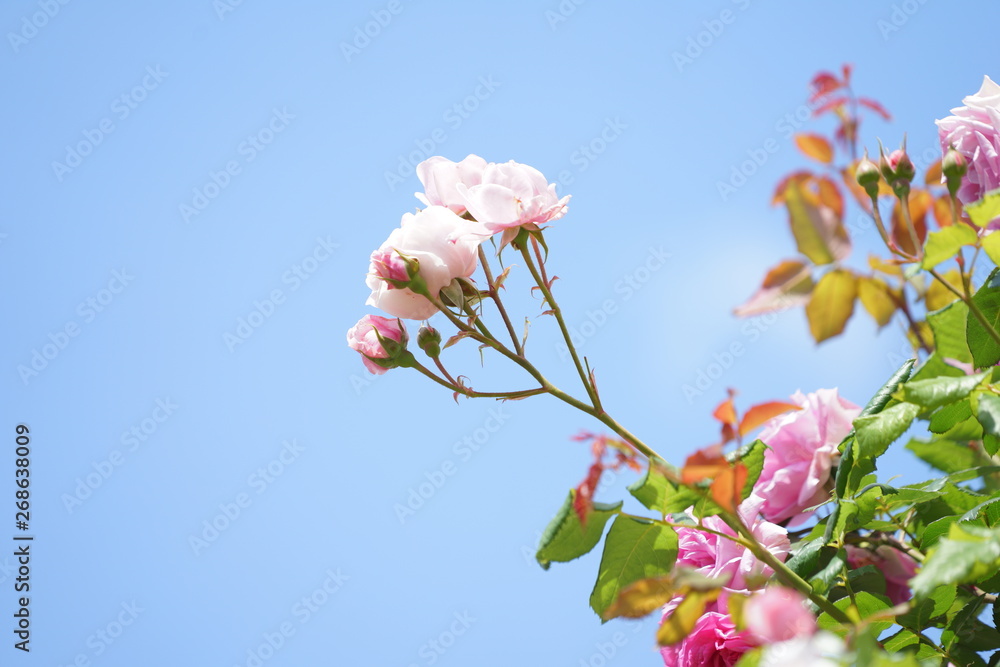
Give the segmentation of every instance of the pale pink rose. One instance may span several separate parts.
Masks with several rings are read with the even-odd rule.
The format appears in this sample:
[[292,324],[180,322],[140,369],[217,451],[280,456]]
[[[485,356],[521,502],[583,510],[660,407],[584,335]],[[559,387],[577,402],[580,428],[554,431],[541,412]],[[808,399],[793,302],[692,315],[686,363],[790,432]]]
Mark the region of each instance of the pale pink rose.
[[[363,363],[370,373],[379,375],[386,372],[387,368],[372,359],[383,359],[388,360],[405,350],[408,337],[405,327],[400,320],[374,315],[365,315],[358,323],[347,332],[347,342],[350,347],[361,354]],[[384,340],[394,342],[398,344],[389,346],[395,349],[387,350],[379,339],[380,334]]]
[[882,573],[886,582],[886,595],[894,605],[904,603],[913,596],[908,583],[916,574],[919,565],[911,556],[891,546],[883,544],[876,547],[874,551],[851,545],[846,545],[848,563],[851,568],[858,568],[869,565],[875,565]]
[[790,398],[803,409],[776,417],[765,425],[759,437],[769,448],[765,453],[763,469],[751,496],[759,499],[763,516],[768,520],[776,523],[790,520],[788,525],[795,525],[806,520],[810,514],[805,510],[826,501],[830,497],[826,487],[832,466],[839,456],[838,445],[851,430],[853,421],[860,413],[860,408],[852,403],[839,397],[836,389],[822,389],[807,395],[798,392]]
[[968,170],[957,193],[958,199],[965,205],[971,204],[983,197],[989,191],[1000,188],[1000,86],[985,76],[979,92],[963,99],[964,106],[952,109],[952,116],[935,121],[938,128],[942,151],[946,152],[951,144],[968,161]]
[[[702,527],[715,532],[706,532],[695,526],[677,528],[678,544],[677,565],[693,569],[706,576],[723,579],[727,588],[733,591],[745,591],[757,589],[764,585],[774,572],[743,546],[716,533],[735,537],[735,532],[718,517],[714,516],[702,520]],[[748,500],[738,510],[756,539],[780,560],[784,560],[791,548],[786,529],[757,517],[759,507]]]
[[425,189],[425,193],[416,193],[415,196],[428,206],[437,205],[446,206],[458,215],[465,213],[466,209],[465,201],[456,190],[458,184],[470,187],[480,184],[487,162],[481,157],[471,154],[457,163],[440,156],[433,156],[417,165],[416,172]]
[[[730,616],[713,603],[697,621],[690,634],[679,643],[661,648],[660,652],[666,667],[733,667],[744,654],[756,645],[748,632],[737,632]],[[664,608],[663,618],[667,618],[682,598],[676,598]]]
[[366,303],[381,309],[397,317],[419,320],[429,318],[438,311],[431,301],[407,288],[396,288],[382,278],[399,272],[399,254],[419,262],[419,278],[425,282],[431,294],[436,295],[456,277],[469,277],[476,269],[478,247],[489,234],[481,226],[461,218],[444,206],[431,206],[415,214],[408,213],[402,216],[401,226],[392,232],[387,240],[372,255],[367,284],[373,290]]
[[844,641],[832,633],[821,631],[807,637],[800,637],[781,642],[766,644],[763,648],[758,667],[840,667],[844,664],[841,659],[847,652]]
[[807,599],[795,590],[779,586],[770,586],[761,593],[753,596],[745,603],[744,612],[748,630],[762,643],[782,642],[803,636],[811,636],[817,629],[816,619],[807,607]]
[[529,166],[512,161],[505,163],[490,163],[483,172],[481,184],[466,186],[463,182],[456,185],[457,192],[463,198],[469,213],[491,231],[495,232],[524,225],[538,225],[560,218],[565,214],[570,197],[557,198],[555,184],[549,184],[539,171]]

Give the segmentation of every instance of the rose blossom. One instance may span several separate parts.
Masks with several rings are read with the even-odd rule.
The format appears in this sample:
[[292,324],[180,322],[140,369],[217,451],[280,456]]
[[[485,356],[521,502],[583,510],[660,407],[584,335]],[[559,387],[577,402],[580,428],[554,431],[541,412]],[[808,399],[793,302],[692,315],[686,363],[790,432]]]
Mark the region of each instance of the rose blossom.
[[852,545],[846,545],[848,563],[851,568],[858,568],[869,565],[875,565],[882,573],[886,582],[886,595],[894,605],[903,603],[913,597],[909,587],[909,580],[915,576],[917,571],[917,563],[913,558],[904,552],[883,543],[877,547],[873,551]]
[[839,455],[838,445],[851,430],[853,421],[860,413],[860,407],[839,397],[836,389],[822,390],[805,395],[798,391],[791,399],[803,409],[779,416],[766,423],[759,437],[770,448],[765,451],[763,469],[751,496],[756,496],[762,503],[762,514],[768,520],[776,523],[791,519],[790,526],[800,523],[808,517],[804,510],[824,502],[829,496],[825,486],[830,478],[831,465]]
[[454,188],[464,201],[469,213],[493,232],[530,224],[536,225],[560,218],[565,214],[569,196],[558,199],[555,184],[548,184],[543,174],[532,167],[512,161],[500,164],[490,163],[483,172],[481,183],[469,186],[459,182]]
[[[698,619],[690,633],[680,642],[659,649],[666,667],[733,667],[743,655],[755,645],[748,632],[737,632],[730,616],[722,611],[717,603],[712,603]],[[677,597],[665,607],[663,617],[667,619],[682,598]]]
[[843,640],[830,632],[820,631],[808,637],[801,637],[781,642],[768,644],[763,647],[758,667],[839,667],[843,664],[840,658],[847,652]]
[[[718,517],[714,516],[702,519],[701,526],[715,532],[706,532],[695,526],[677,528],[678,548],[677,566],[689,567],[708,577],[725,579],[725,587],[735,591],[744,591],[759,588],[773,573],[772,569],[764,564],[746,548],[716,533],[735,537],[735,532]],[[757,541],[780,560],[784,560],[790,549],[790,542],[785,529],[758,517],[759,501],[750,496],[739,508],[739,513]]]
[[979,92],[963,99],[964,106],[952,109],[952,116],[935,121],[938,128],[942,151],[946,152],[951,144],[968,161],[968,170],[957,193],[958,199],[965,205],[971,204],[980,199],[989,191],[1000,187],[1000,86],[985,75]]
[[350,347],[361,354],[364,365],[372,374],[382,375],[388,370],[372,359],[389,359],[394,355],[385,349],[379,337],[398,343],[398,349],[390,351],[397,353],[405,349],[408,336],[405,327],[400,320],[373,315],[365,315],[358,323],[347,332],[347,342]]
[[431,206],[415,214],[403,214],[401,224],[372,255],[367,284],[373,290],[366,303],[398,317],[417,320],[429,318],[438,311],[431,301],[407,288],[397,288],[382,278],[398,277],[402,262],[400,256],[417,260],[419,264],[419,277],[426,285],[430,293],[435,296],[456,277],[469,277],[476,269],[478,247],[489,234],[480,226],[459,217],[445,206]]
[[460,197],[456,189],[458,184],[470,187],[478,185],[482,182],[482,175],[488,164],[482,157],[471,154],[457,163],[440,156],[433,156],[417,165],[416,172],[425,189],[425,193],[416,193],[415,196],[428,206],[439,205],[447,207],[460,216],[467,211],[464,199]]
[[749,631],[762,643],[780,642],[814,634],[817,628],[816,619],[806,606],[806,598],[797,591],[779,586],[770,586],[761,593],[750,598],[744,608],[744,616]]

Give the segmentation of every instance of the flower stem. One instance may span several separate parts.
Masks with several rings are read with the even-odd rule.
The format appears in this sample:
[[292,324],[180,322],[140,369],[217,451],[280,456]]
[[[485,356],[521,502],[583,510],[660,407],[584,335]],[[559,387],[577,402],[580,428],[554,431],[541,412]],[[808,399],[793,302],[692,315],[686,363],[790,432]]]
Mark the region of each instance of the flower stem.
[[602,411],[599,398],[587,375],[580,360],[564,320],[561,310],[555,301],[546,279],[541,275],[527,247],[522,244],[519,249],[531,274],[542,293],[545,300],[556,319],[562,334],[582,382],[595,409]]
[[982,311],[972,298],[965,293],[965,290],[959,290],[948,282],[934,269],[928,269],[929,273],[933,276],[967,305],[970,311],[977,319],[997,345],[1000,345],[1000,334],[990,323]]
[[491,269],[488,263],[485,251],[480,245],[479,250],[479,258],[487,280],[489,295],[494,302],[503,320],[510,335],[516,354],[523,357],[523,350],[521,344],[518,339],[514,328],[503,303],[500,298],[498,289],[495,284]]

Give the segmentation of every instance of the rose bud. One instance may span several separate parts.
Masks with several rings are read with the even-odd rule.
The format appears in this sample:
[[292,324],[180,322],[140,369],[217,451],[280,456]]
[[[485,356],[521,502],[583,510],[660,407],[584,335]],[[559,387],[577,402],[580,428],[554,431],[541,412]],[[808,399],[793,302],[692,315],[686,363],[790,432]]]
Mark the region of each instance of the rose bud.
[[389,369],[398,367],[403,357],[407,354],[406,347],[408,335],[401,320],[366,314],[358,323],[347,332],[347,341],[350,347],[361,354],[363,363],[370,373],[379,375],[384,373]]

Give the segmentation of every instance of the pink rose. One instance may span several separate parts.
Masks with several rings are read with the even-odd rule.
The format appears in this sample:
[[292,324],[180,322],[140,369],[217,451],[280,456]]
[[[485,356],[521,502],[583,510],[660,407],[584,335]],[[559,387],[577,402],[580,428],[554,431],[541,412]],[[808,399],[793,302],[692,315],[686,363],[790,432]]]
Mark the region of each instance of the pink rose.
[[408,213],[403,215],[400,227],[392,232],[386,242],[372,254],[367,284],[373,290],[366,303],[379,308],[397,317],[420,320],[429,318],[438,311],[430,300],[408,288],[396,288],[384,278],[396,278],[404,265],[400,256],[417,260],[419,264],[418,276],[427,286],[430,293],[435,296],[456,277],[469,277],[476,270],[478,247],[490,234],[479,225],[463,219],[444,206],[431,206],[415,214]]
[[536,225],[560,218],[565,214],[569,197],[557,198],[555,184],[548,184],[544,176],[537,170],[529,166],[511,161],[506,163],[488,165],[483,172],[481,184],[468,186],[464,183],[457,183],[456,190],[463,199],[470,214],[493,232],[530,224]]
[[909,582],[916,574],[918,566],[915,560],[904,552],[885,544],[877,547],[873,551],[852,545],[846,545],[848,563],[851,568],[858,568],[869,565],[875,565],[882,573],[886,582],[886,595],[894,605],[903,603],[913,597],[909,587]]
[[[677,565],[693,569],[706,576],[725,579],[727,588],[734,591],[746,591],[760,588],[774,572],[744,547],[717,534],[735,537],[735,532],[718,517],[714,516],[702,519],[702,525],[713,532],[706,532],[694,526],[677,528],[678,544]],[[785,529],[757,517],[759,505],[751,503],[752,497],[741,505],[739,511],[756,539],[780,560],[784,560],[790,550],[790,542]]]
[[750,598],[744,608],[744,616],[749,631],[762,643],[782,642],[804,636],[811,636],[817,629],[816,619],[806,606],[806,597],[794,590],[778,586],[770,586],[761,593]]
[[790,398],[803,409],[779,416],[766,423],[759,437],[769,448],[765,453],[763,469],[751,496],[759,499],[763,516],[768,520],[776,523],[790,520],[789,525],[795,525],[809,518],[806,509],[822,503],[830,496],[826,488],[834,460],[839,456],[838,445],[851,430],[853,421],[860,413],[860,407],[839,397],[836,388],[803,395],[800,391]]
[[482,157],[471,154],[457,164],[441,156],[433,156],[417,165],[416,172],[425,189],[425,193],[416,193],[416,197],[428,206],[439,205],[447,207],[460,216],[467,211],[464,199],[460,197],[456,189],[458,183],[468,187],[479,185],[482,181],[482,175],[488,164]]
[[[358,323],[347,332],[347,342],[350,347],[361,354],[363,363],[370,373],[379,375],[394,367],[391,361],[405,350],[408,337],[405,327],[400,320],[373,315],[365,315]],[[380,363],[374,360],[387,360]]]
[[965,205],[971,204],[980,199],[989,191],[1000,187],[1000,86],[985,75],[980,91],[963,99],[964,106],[952,109],[952,116],[936,121],[942,149],[945,153],[951,144],[968,161],[968,170],[957,193],[958,199]]
[[[679,643],[661,648],[660,652],[666,667],[733,667],[743,655],[755,645],[748,632],[737,632],[733,622],[729,615],[720,611],[718,606],[713,603],[697,621],[690,634]],[[668,618],[681,599],[676,597],[664,610],[664,618]]]

